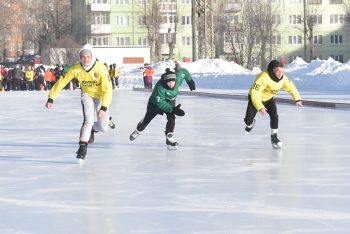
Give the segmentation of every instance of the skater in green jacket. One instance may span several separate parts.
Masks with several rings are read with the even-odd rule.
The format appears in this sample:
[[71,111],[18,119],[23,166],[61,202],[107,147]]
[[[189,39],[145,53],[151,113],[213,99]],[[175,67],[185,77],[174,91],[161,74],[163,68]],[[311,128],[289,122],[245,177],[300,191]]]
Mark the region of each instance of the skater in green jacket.
[[143,119],[138,123],[134,132],[130,136],[130,140],[132,141],[136,139],[141,131],[143,131],[152,120],[156,116],[159,114],[162,115],[165,113],[167,117],[167,121],[165,129],[166,140],[166,144],[170,147],[176,148],[178,144],[177,140],[173,137],[174,135],[175,119],[175,115],[180,116],[184,116],[185,112],[180,108],[182,104],[175,105],[176,98],[178,94],[179,90],[177,87],[177,75],[169,69],[166,69],[166,73],[162,75],[160,80],[157,82],[151,95],[148,102],[147,109],[146,113]]
[[187,69],[182,67],[181,66],[179,61],[175,61],[175,68],[174,68],[176,75],[176,87],[174,88],[178,89],[182,84],[183,80],[187,80],[186,81],[191,91],[194,91],[196,87],[195,88],[195,84],[191,76],[191,75]]

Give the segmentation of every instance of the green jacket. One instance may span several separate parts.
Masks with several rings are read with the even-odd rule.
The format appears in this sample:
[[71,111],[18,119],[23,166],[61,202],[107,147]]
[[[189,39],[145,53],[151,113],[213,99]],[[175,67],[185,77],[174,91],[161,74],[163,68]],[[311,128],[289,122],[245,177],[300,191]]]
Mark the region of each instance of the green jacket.
[[159,80],[154,87],[154,89],[149,99],[150,102],[158,106],[158,108],[159,108],[165,112],[171,113],[173,111],[173,107],[172,103],[175,103],[175,100],[178,94],[179,90],[180,89],[176,88],[178,82],[176,80],[176,83],[174,89],[169,89],[166,84],[163,81]]

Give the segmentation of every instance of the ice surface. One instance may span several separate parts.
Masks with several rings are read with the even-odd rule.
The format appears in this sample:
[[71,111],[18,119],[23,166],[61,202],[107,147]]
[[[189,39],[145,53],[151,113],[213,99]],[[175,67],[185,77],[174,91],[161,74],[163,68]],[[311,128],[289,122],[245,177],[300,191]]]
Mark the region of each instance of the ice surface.
[[186,112],[186,116],[177,118],[175,134],[181,144],[176,152],[166,150],[164,131],[166,116],[157,116],[133,143],[129,141],[129,135],[144,114],[149,93],[124,90],[117,90],[114,94],[111,110],[117,129],[106,134],[96,133],[95,143],[91,144],[84,164],[80,167],[75,158],[82,119],[79,92],[62,92],[51,111],[44,107],[48,92],[0,92],[1,113],[0,118],[0,233],[75,233],[138,233],[181,234],[187,233],[218,234],[259,234],[288,233],[309,234],[350,233],[350,163],[349,144],[350,132],[349,111],[279,105],[280,130],[278,135],[283,142],[283,150],[273,150],[270,144],[268,117],[257,116],[257,122],[250,135],[245,135],[243,121],[246,105],[246,101],[189,96],[179,96],[178,101]]

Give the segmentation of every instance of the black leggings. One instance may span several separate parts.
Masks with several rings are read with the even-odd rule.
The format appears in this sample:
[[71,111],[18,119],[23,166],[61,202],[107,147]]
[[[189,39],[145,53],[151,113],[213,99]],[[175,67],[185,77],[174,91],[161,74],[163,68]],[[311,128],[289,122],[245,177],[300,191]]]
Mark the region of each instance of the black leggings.
[[[277,107],[275,102],[273,98],[263,102],[263,104],[267,110],[268,115],[269,113],[270,119],[270,125],[271,129],[278,129],[278,120]],[[249,126],[250,125],[253,123],[253,120],[256,115],[257,111],[252,102],[251,97],[249,94],[248,99],[248,103],[244,120],[245,124]]]
[[170,133],[168,132],[173,132],[175,127],[175,115],[172,113],[165,112],[163,111],[154,104],[150,102],[148,102],[147,109],[145,116],[138,124],[136,129],[141,132],[142,131],[143,131],[152,120],[153,118],[159,114],[162,115],[165,113],[167,117],[167,121],[165,130],[165,134]]

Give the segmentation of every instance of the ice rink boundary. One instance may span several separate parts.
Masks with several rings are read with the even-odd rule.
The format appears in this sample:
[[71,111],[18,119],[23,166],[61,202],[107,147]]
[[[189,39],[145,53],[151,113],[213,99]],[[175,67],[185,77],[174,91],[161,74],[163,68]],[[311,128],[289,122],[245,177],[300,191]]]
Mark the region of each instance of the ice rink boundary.
[[[246,94],[229,94],[205,92],[193,91],[195,92],[189,91],[180,91],[181,96],[182,95],[193,96],[199,96],[217,98],[229,99],[242,100],[247,100],[248,98]],[[350,103],[331,102],[308,100],[303,99],[303,106],[312,107],[322,108],[333,109],[346,110],[350,110]],[[296,104],[293,100],[285,98],[275,98],[276,102],[284,104]],[[140,91],[149,92],[152,90],[148,89],[132,87],[134,91]]]

